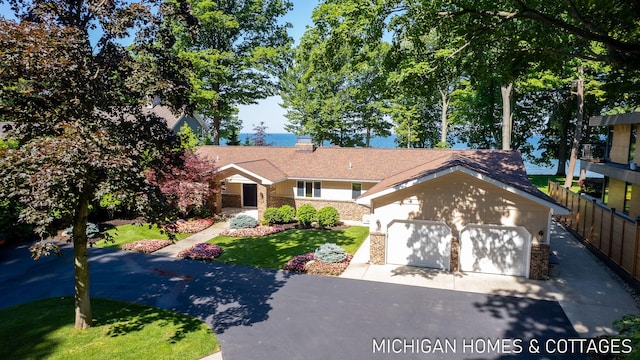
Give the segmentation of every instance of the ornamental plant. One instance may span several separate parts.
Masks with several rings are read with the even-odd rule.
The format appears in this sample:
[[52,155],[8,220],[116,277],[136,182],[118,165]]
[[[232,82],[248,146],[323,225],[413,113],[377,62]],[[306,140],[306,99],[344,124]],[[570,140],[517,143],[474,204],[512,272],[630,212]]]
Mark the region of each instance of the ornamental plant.
[[315,250],[315,259],[323,262],[328,264],[342,262],[348,257],[344,249],[336,244],[332,243],[325,243]]
[[246,215],[239,215],[231,219],[230,224],[230,228],[233,229],[241,229],[257,227],[258,223],[256,219],[250,216]]
[[184,250],[179,253],[178,256],[179,257],[187,259],[202,260],[214,260],[222,254],[223,250],[216,244],[201,243],[193,246],[193,247]]
[[271,224],[277,224],[282,222],[282,220],[280,216],[279,209],[274,207],[269,207],[264,211],[263,216],[263,218],[266,223]]
[[310,226],[313,221],[315,221],[316,215],[316,210],[312,205],[308,204],[304,204],[298,209],[297,214],[297,218],[301,225],[305,226],[306,227]]
[[[100,232],[98,226],[94,223],[87,223],[86,231],[86,235],[88,239],[95,238]],[[73,226],[67,227],[64,231],[68,236],[72,236],[73,232]]]
[[339,212],[333,206],[327,206],[322,208],[317,212],[316,217],[319,225],[325,227],[331,227],[336,226],[339,222]]
[[288,205],[284,205],[277,209],[280,221],[283,223],[289,223],[293,222],[296,216],[296,212],[294,208]]
[[315,253],[311,252],[306,254],[296,256],[287,262],[284,266],[284,270],[299,272],[305,272],[305,268],[307,264],[314,259],[314,254]]

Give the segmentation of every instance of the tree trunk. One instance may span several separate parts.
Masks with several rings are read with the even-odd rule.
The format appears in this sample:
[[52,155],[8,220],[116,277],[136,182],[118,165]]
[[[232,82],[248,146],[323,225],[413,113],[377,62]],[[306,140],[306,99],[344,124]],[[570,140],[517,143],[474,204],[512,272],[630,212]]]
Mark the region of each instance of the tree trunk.
[[220,145],[220,133],[221,119],[220,115],[214,115],[213,120],[213,126],[212,130],[213,140],[213,145]]
[[446,147],[447,143],[447,138],[448,126],[447,115],[449,103],[448,92],[445,90],[440,90],[442,104],[441,121],[441,140],[440,142],[442,147]]
[[562,117],[561,128],[560,141],[558,145],[558,164],[556,172],[556,176],[566,176],[567,150],[568,129],[569,125],[569,120],[564,116]]
[[88,258],[86,229],[88,220],[88,208],[90,196],[89,192],[86,188],[91,185],[85,185],[85,188],[79,198],[73,223],[74,262],[75,300],[75,329],[82,330],[92,326],[92,314],[90,300],[90,293],[89,288],[90,280]]
[[505,85],[501,85],[502,103],[503,114],[502,121],[502,150],[511,150],[511,144],[512,122],[511,99],[511,95],[513,87],[513,83]]
[[573,139],[568,169],[564,185],[565,188],[570,188],[572,184],[577,160],[577,156],[579,149],[583,124],[584,89],[583,68],[581,65],[578,70],[579,74],[577,84],[577,98],[578,110],[575,131]]

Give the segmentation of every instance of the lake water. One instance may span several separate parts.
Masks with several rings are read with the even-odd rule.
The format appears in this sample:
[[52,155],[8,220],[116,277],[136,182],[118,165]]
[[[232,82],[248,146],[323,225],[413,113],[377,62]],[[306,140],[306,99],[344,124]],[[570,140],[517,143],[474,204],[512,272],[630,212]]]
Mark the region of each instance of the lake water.
[[[266,141],[274,146],[294,146],[297,140],[296,135],[288,133],[276,133],[267,135]],[[551,166],[540,166],[527,161],[524,162],[527,173],[531,175],[554,175],[557,167],[557,160],[553,160]],[[380,137],[372,138],[371,143],[371,147],[378,148],[395,148],[398,146],[395,142],[396,136],[391,136],[387,137]],[[244,143],[247,138],[251,138],[254,134],[250,133],[241,133],[239,137],[241,142]],[[534,148],[536,149],[541,136],[533,136],[530,141]],[[455,149],[467,149],[466,144],[461,144],[459,143],[452,147]],[[579,176],[580,163],[578,159],[575,172],[575,176]],[[586,176],[593,177],[602,177],[602,175],[589,172]],[[542,150],[536,150],[533,154],[540,154]],[[221,139],[221,145],[225,145],[225,139]]]

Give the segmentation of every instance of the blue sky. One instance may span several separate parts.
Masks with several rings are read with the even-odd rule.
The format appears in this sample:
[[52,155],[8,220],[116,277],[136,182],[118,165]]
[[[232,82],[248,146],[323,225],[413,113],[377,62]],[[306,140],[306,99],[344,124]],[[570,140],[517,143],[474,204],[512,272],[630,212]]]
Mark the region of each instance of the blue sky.
[[[249,133],[252,132],[253,127],[263,121],[267,127],[267,133],[285,133],[284,126],[288,120],[284,116],[286,111],[279,105],[282,101],[279,96],[274,96],[258,102],[258,104],[245,106],[240,106],[238,117],[243,123],[243,128],[241,132]],[[289,33],[295,41],[297,45],[307,26],[312,24],[311,17],[312,11],[318,5],[318,0],[292,0],[295,8],[282,19],[293,25]]]
[[[263,121],[267,127],[267,133],[285,133],[284,126],[287,121],[284,116],[285,110],[278,105],[283,101],[278,95],[258,102],[258,104],[239,107],[239,117],[243,122],[243,127],[242,132],[252,132],[253,127]],[[288,30],[297,45],[307,26],[311,24],[311,15],[319,0],[291,0],[294,6],[293,10],[286,15],[282,20],[292,24],[294,27]],[[13,18],[8,4],[0,0],[0,15],[6,18]]]

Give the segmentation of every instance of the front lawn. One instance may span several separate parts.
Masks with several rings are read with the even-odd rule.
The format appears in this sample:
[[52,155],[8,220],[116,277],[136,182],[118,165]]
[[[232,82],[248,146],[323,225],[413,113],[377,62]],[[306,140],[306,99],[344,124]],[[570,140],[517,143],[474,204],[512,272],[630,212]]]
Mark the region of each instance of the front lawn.
[[200,320],[166,310],[131,303],[95,298],[91,299],[94,327],[77,332],[74,328],[74,298],[70,297],[40,300],[0,310],[0,359],[80,359],[84,360],[99,359],[191,359],[196,360],[213,353],[219,349],[218,341],[209,327]]
[[[125,244],[145,239],[149,239],[168,240],[166,233],[162,233],[160,229],[155,224],[151,227],[147,224],[129,224],[117,226],[116,228],[105,231],[112,235],[116,243],[100,241],[97,244],[102,247],[116,249],[120,249]],[[176,234],[177,240],[184,239],[192,234],[181,234]]]
[[326,243],[334,243],[344,248],[347,253],[354,254],[368,235],[369,227],[354,226],[341,230],[317,230],[313,229],[297,230],[289,230],[262,237],[242,238],[219,236],[208,242],[219,245],[223,250],[222,255],[215,261],[273,269],[282,269],[283,265],[293,257],[315,251],[318,247]]

